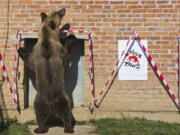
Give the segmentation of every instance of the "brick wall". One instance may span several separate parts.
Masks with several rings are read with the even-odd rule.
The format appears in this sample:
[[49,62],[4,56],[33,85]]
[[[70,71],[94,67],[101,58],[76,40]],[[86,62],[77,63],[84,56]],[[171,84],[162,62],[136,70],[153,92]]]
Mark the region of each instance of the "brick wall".
[[[9,15],[8,12],[8,0],[0,1],[0,50],[2,54],[6,45],[6,59],[5,61],[8,68],[9,75],[12,76],[12,70],[14,62],[13,59],[15,51],[14,41],[11,39],[15,34],[17,30],[34,30],[38,29],[40,22],[40,18],[39,16],[40,12],[49,12],[63,8],[67,8],[67,13],[63,21],[63,24],[70,23],[72,29],[90,29],[93,33],[94,56],[95,62],[95,67],[96,87],[99,91],[103,86],[104,82],[116,61],[118,56],[118,40],[127,39],[130,35],[131,30],[135,30],[142,38],[148,40],[148,44],[149,52],[151,53],[172,89],[176,91],[176,70],[175,66],[176,62],[176,36],[179,30],[180,22],[180,0],[126,0],[116,1],[110,0],[106,1],[98,0],[90,1],[76,0],[72,1],[56,0],[10,0],[9,5]],[[116,78],[115,82],[103,103],[100,111],[104,111],[111,107],[110,111],[132,110],[147,111],[160,111],[165,110],[167,111],[176,110],[173,104],[149,67],[148,70],[148,81],[118,81]],[[5,82],[4,81],[1,93],[4,95],[6,108],[15,108]],[[85,71],[85,101],[87,104],[90,100],[89,88],[89,79],[87,74]],[[23,105],[23,91],[22,87],[23,69],[23,65],[21,60],[20,65],[21,76],[19,82],[19,89],[21,101],[21,105]],[[88,57],[89,56],[88,45],[85,48],[85,67],[88,68],[89,64]],[[8,35],[8,41],[7,38],[7,33]]]

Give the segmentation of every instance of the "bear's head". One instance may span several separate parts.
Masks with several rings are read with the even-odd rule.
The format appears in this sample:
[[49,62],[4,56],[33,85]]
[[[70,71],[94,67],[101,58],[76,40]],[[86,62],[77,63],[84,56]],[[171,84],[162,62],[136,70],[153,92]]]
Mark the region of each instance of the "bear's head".
[[41,26],[44,27],[44,26],[49,30],[59,30],[59,27],[64,16],[66,12],[66,9],[64,8],[58,11],[53,12],[48,15],[47,14],[43,12],[40,14],[41,18]]

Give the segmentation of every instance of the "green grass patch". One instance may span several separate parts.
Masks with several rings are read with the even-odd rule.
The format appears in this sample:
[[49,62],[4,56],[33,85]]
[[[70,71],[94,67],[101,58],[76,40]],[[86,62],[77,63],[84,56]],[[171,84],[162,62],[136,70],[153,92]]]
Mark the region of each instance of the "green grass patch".
[[19,123],[16,119],[6,119],[4,124],[3,128],[0,129],[0,135],[31,135],[31,134],[28,128],[28,124],[23,124]]
[[26,122],[23,124],[28,126],[29,125],[37,125],[37,122],[35,120],[31,120]]
[[90,123],[93,123],[96,127],[95,133],[97,133],[101,135],[180,135],[180,124],[172,123],[174,124],[158,121],[153,121],[144,119],[136,118],[126,118],[118,119],[110,118],[106,118],[104,119],[94,120],[90,120]]

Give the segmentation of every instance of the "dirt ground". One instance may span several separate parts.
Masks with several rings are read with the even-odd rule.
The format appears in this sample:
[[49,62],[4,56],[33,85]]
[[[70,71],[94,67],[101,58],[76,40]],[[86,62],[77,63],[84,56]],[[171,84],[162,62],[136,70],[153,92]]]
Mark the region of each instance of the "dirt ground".
[[[180,123],[180,115],[179,113],[175,111],[171,111],[167,112],[168,111],[154,112],[141,112],[125,111],[121,110],[116,112],[112,112],[111,110],[95,110],[93,114],[92,115],[87,107],[85,107],[75,106],[73,113],[77,121],[87,121],[91,119],[95,119],[111,117],[115,118],[130,117],[134,118],[135,117],[144,118],[149,120],[162,121],[172,123]],[[17,114],[16,116],[18,120],[22,122],[26,122],[31,120],[35,120],[35,115],[33,107],[29,107],[29,108],[22,111],[20,116]],[[12,116],[12,114],[8,115],[11,116]]]
[[[73,113],[77,121],[87,121],[91,119],[106,118],[108,117],[121,118],[125,116],[126,117],[135,117],[144,118],[150,120],[163,121],[173,123],[180,123],[180,114],[176,111],[170,111],[150,112],[132,111],[127,111],[121,110],[114,112],[113,112],[110,110],[100,110],[96,109],[92,115],[87,107],[75,106]],[[17,119],[22,122],[26,122],[31,120],[35,120],[35,115],[33,107],[29,107],[29,108],[22,111],[20,115],[18,114],[16,114]],[[13,116],[11,113],[9,116]],[[15,111],[11,112],[12,113]]]
[[[119,118],[126,117],[130,117],[134,118],[135,117],[144,118],[150,120],[162,121],[166,122],[175,123],[180,123],[180,114],[176,111],[166,111],[152,112],[144,111],[146,112],[140,111],[127,111],[123,110],[115,111],[111,111],[111,110],[106,108],[98,110],[98,109],[95,110],[93,114],[91,114],[88,108],[89,107],[75,106],[74,110],[73,111],[75,117],[77,121],[87,121],[91,119],[105,118],[110,117]],[[33,107],[29,107],[28,109],[22,110],[21,115],[17,114],[17,111],[9,111],[9,116],[11,116],[16,115],[17,119],[21,122],[23,123],[31,120],[35,120],[35,115]],[[95,135],[95,134],[91,132],[96,128],[92,126],[94,125],[86,124],[84,125],[76,125],[74,135]],[[52,127],[54,128],[50,128],[49,132],[43,135],[57,135],[60,133],[65,135],[69,135],[63,133],[63,128],[57,127]],[[34,135],[33,131],[37,126],[38,125],[34,126],[31,126],[29,127],[33,134]]]
[[[87,125],[88,124],[84,125],[76,125],[74,131],[73,135],[96,135],[98,135],[91,132],[94,131],[95,128],[91,125]],[[61,135],[59,134],[64,135],[72,135],[72,134],[65,133],[63,132],[63,128],[57,127],[52,127],[54,128],[50,128],[48,132],[44,134],[42,134],[43,135]],[[30,129],[32,134],[35,135],[41,135],[41,134],[36,134],[32,131],[38,126],[30,126],[29,129]]]

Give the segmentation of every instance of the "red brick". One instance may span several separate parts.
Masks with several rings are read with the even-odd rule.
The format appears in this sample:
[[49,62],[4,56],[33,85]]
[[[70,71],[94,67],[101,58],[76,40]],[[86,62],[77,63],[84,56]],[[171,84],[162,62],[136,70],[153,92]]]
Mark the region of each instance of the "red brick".
[[92,14],[90,15],[89,16],[89,17],[98,18],[108,18],[107,15],[103,14]]
[[8,6],[6,5],[0,5],[0,8],[3,9],[7,9]]
[[72,22],[87,22],[87,19],[79,18],[76,18],[72,19]]
[[153,34],[157,36],[161,35],[162,37],[162,35],[165,36],[169,35],[169,33],[165,32],[156,32]]
[[149,44],[148,49],[159,49],[162,48],[158,45],[152,46],[152,45],[148,43]]
[[121,26],[125,27],[127,25],[124,23],[112,23],[112,26]]
[[150,36],[154,34],[151,32],[139,32],[139,34],[145,36]]
[[176,38],[174,37],[168,37],[170,36],[166,37],[168,36],[164,36],[163,35],[162,40],[174,40]]
[[118,8],[117,13],[131,13],[131,10],[129,9],[119,9]]
[[126,14],[112,14],[111,17],[116,18],[121,18],[124,17],[122,18],[126,17]]
[[89,8],[92,9],[102,9],[104,7],[101,5],[89,5]]
[[146,11],[146,9],[132,9],[131,12],[134,13],[145,13]]
[[142,4],[149,4],[147,5],[151,4],[155,4],[156,1],[152,0],[148,1],[150,0],[146,1],[141,1]]
[[71,5],[72,8],[75,9],[73,8],[82,9],[86,9],[87,7],[87,5]]
[[20,17],[25,18],[26,16],[26,18],[30,15],[26,14],[15,14],[14,17],[18,17],[22,18]]
[[144,18],[148,18],[157,17],[157,15],[155,14],[142,14],[143,19]]
[[[173,5],[158,5],[160,9],[161,8],[173,8]],[[176,5],[175,4],[175,6],[176,6]]]
[[94,1],[96,5],[97,4],[109,4],[109,1]]
[[157,5],[153,4],[154,5],[143,5],[143,8],[147,8],[145,9],[149,8],[151,9],[152,8],[157,8]]
[[168,44],[169,45],[165,45],[160,48],[165,49],[177,49],[175,47],[177,46],[173,46]]
[[140,23],[127,23],[127,26],[142,26],[142,24]]
[[146,13],[147,12],[154,13],[162,13],[163,10],[161,9],[147,9]]
[[65,1],[64,4],[71,4],[69,5],[75,4],[79,4],[79,2],[77,1]]
[[80,4],[94,4],[94,1],[80,1]]
[[109,48],[108,53],[117,54],[118,52],[117,48],[116,50],[110,50]]
[[142,5],[128,5],[127,8],[133,9],[137,9],[142,8]]
[[[38,13],[44,12],[47,13],[51,10],[49,9],[36,9],[35,12]],[[39,15],[38,14],[38,16],[39,16]]]
[[146,27],[133,27],[133,30],[136,31],[148,31],[148,28]]
[[164,9],[165,14],[166,12],[169,13],[178,13],[178,10],[176,9]]
[[86,9],[81,12],[83,13],[96,13],[96,10],[92,9]]
[[169,23],[160,23],[157,25],[161,26],[164,26],[173,27],[173,24],[168,22]]
[[160,1],[156,1],[157,4],[169,4],[169,0],[162,0]]
[[125,5],[112,5],[112,9],[124,9],[128,7]]
[[9,21],[16,23],[24,21],[21,19],[23,18],[13,18],[8,20],[11,20]]
[[[0,4],[7,4],[7,1],[0,1]],[[17,2],[17,1],[16,0],[16,2]]]
[[153,50],[153,53],[166,53],[164,54],[168,53],[168,50]]
[[[33,4],[48,4],[50,2],[48,1],[41,1],[35,0],[37,1],[33,1]],[[32,3],[31,2],[31,4],[32,4]]]
[[136,4],[136,5],[140,4],[140,1],[125,1],[125,4]]
[[124,1],[110,1],[110,4],[124,4]]
[[106,9],[108,10],[104,9],[102,10],[97,10],[93,12],[96,13],[103,13],[103,14],[107,13],[112,14],[112,13],[116,13],[116,11],[112,9]]
[[26,7],[26,5],[10,5],[10,8],[15,9],[13,8],[21,9],[25,9]]
[[178,9],[180,8],[180,3],[179,5],[175,5],[175,8]]
[[134,17],[141,17],[141,14],[136,14],[132,13],[134,14],[126,14],[126,17],[131,17],[129,18]]
[[27,8],[41,8],[41,5],[27,5]]
[[113,9],[111,5],[104,5],[103,8],[106,9]]
[[108,23],[97,23],[96,21],[95,25],[98,26],[110,26],[110,24]]
[[[135,18],[137,19],[132,19],[132,22],[146,22],[147,19],[145,18]],[[128,20],[127,19],[127,21],[128,21]]]
[[[32,1],[26,0],[22,0],[24,1],[19,1],[19,4],[32,4]],[[10,3],[11,3],[11,2],[10,1]]]

